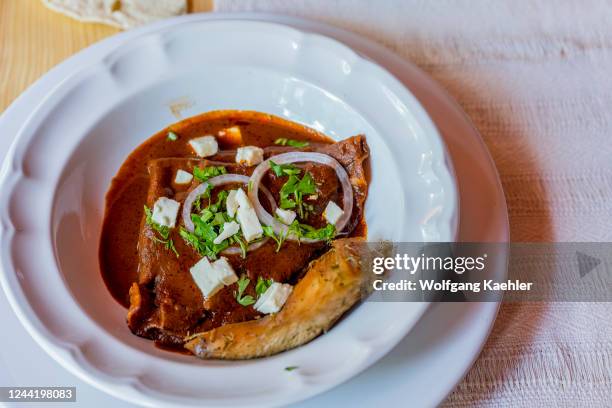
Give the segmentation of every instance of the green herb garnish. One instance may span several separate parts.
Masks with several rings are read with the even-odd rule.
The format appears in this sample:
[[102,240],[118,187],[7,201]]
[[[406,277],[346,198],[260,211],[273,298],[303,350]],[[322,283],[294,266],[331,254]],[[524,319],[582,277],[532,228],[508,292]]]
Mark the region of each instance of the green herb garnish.
[[179,255],[179,254],[176,248],[172,239],[163,240],[154,236],[152,239],[157,242],[164,245],[165,248],[172,251],[176,256],[178,259]]
[[213,212],[217,213],[220,209],[224,208],[225,206],[226,201],[229,194],[227,190],[223,190],[218,193],[216,203],[213,204],[209,206],[209,209]]
[[265,293],[270,286],[271,286],[274,281],[271,279],[265,279],[260,276],[259,275],[255,288],[258,299],[263,293]]
[[263,231],[263,235],[272,238],[276,243],[277,244],[276,251],[277,253],[279,251],[286,238],[286,234],[278,235],[276,234],[271,226],[262,226]]
[[299,368],[298,366],[287,366],[289,367],[285,367],[285,371],[289,371],[289,372]]
[[209,184],[208,186],[204,193],[203,193],[197,197],[193,204],[193,208],[198,212],[202,214],[206,210],[202,208],[202,198],[209,198],[209,207],[206,207],[215,213],[221,208],[225,206],[226,200],[229,194],[226,190],[222,190],[217,197],[217,201],[214,205],[210,203],[211,193],[213,187]]
[[175,132],[169,131],[167,134],[167,139],[171,141],[175,141],[178,140],[178,136]]
[[255,303],[255,299],[250,295],[243,295],[244,292],[249,285],[250,281],[245,275],[242,275],[237,283],[238,287],[237,293],[235,293],[237,302],[245,307]]
[[275,175],[279,177],[285,175],[296,175],[300,174],[301,170],[295,166],[291,164],[278,164],[271,160],[269,162],[272,170],[275,174]]
[[196,251],[202,255],[206,255],[207,251],[206,243],[200,241],[199,237],[185,229],[181,227],[179,231],[180,236],[184,239],[185,242],[193,247]]
[[306,224],[302,224],[295,220],[289,227],[289,233],[295,235],[298,239],[303,238],[330,241],[334,238],[336,233],[336,229],[334,225],[328,224],[324,227],[317,229],[311,226]]
[[146,217],[146,224],[150,226],[156,231],[158,232],[163,239],[167,239],[169,237],[170,229],[169,227],[160,225],[152,220],[152,211],[145,204],[144,209],[144,210]]
[[229,242],[232,244],[237,244],[240,246],[241,250],[241,255],[243,259],[246,258],[247,251],[248,247],[248,245],[242,236],[242,232],[239,232],[233,236],[229,238]]
[[286,146],[299,147],[297,148],[305,147],[309,145],[309,142],[285,138],[279,138],[275,140],[274,144],[279,145]]
[[290,175],[287,181],[281,188],[280,193],[280,205],[281,209],[288,209],[297,208],[298,216],[303,219],[305,214],[303,199],[304,195],[307,195],[316,193],[316,185],[310,173],[306,172],[301,180],[295,175]]
[[229,242],[227,239],[218,244],[213,243],[215,239],[219,235],[222,223],[216,222],[216,214],[211,211],[209,206],[202,213],[202,215],[192,214],[191,217],[195,227],[193,233],[183,228],[180,229],[180,236],[199,253],[212,259],[216,259],[218,254],[229,246]]
[[281,165],[269,160],[270,167],[276,176],[289,176],[287,180],[280,190],[280,205],[281,209],[290,209],[297,208],[299,217],[303,219],[305,214],[305,209],[314,208],[310,205],[305,206],[303,203],[303,196],[316,193],[316,186],[311,174],[307,171],[301,179],[298,177],[302,170],[291,164],[285,164]]
[[198,167],[194,167],[193,172],[194,177],[200,182],[204,182],[213,177],[220,176],[218,175],[226,174],[227,172],[226,168],[222,166],[211,166],[203,168]]
[[224,190],[217,195],[217,199],[215,203],[210,203],[206,208],[201,208],[201,199],[204,195],[200,196],[194,205],[199,214],[191,214],[191,219],[194,224],[194,231],[190,232],[182,227],[179,232],[181,237],[201,255],[206,256],[212,259],[216,259],[219,253],[232,245],[236,244],[240,246],[242,253],[242,258],[246,257],[246,244],[240,232],[226,239],[219,244],[215,244],[214,241],[222,231],[225,223],[234,220],[226,211],[223,211],[229,193]]
[[146,224],[150,226],[153,230],[157,232],[161,238],[156,237],[152,237],[153,240],[159,243],[164,245],[166,249],[171,250],[176,256],[178,259],[179,254],[176,248],[172,239],[169,239],[170,229],[168,226],[163,226],[153,221],[152,216],[152,212],[145,204],[144,210],[146,217]]
[[201,213],[203,211],[202,204],[202,199],[206,198],[207,200],[208,198],[208,203],[210,206],[211,191],[212,193],[213,186],[209,184],[208,184],[205,191],[203,193],[196,197],[194,201],[193,206],[197,211]]

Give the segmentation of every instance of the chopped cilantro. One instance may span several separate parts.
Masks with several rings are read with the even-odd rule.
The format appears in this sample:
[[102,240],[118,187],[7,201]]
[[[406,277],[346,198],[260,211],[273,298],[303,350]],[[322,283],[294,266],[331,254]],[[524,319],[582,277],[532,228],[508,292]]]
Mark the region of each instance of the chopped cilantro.
[[169,131],[167,135],[167,139],[171,141],[175,141],[178,140],[178,136],[175,132]]
[[303,203],[303,196],[316,193],[316,186],[313,178],[311,174],[306,172],[301,179],[298,177],[302,170],[291,164],[285,164],[281,165],[269,160],[270,166],[276,176],[288,176],[287,180],[280,190],[280,205],[281,209],[290,209],[297,208],[299,217],[303,219],[305,215],[304,209],[314,208],[310,205],[305,206]]
[[330,241],[335,237],[336,231],[335,226],[331,224],[328,224],[324,227],[317,229],[311,226],[306,224],[302,224],[295,220],[289,227],[289,233],[295,235],[298,239],[302,238],[323,240]]
[[301,170],[292,164],[278,164],[271,160],[269,162],[272,170],[275,174],[275,175],[279,177],[285,175],[296,175],[300,174]]
[[242,251],[243,258],[246,257],[246,244],[244,243],[240,232],[226,239],[219,244],[215,244],[214,241],[222,231],[225,223],[234,220],[223,210],[228,195],[228,191],[222,190],[218,195],[215,203],[211,203],[206,207],[201,209],[201,204],[194,205],[199,213],[190,215],[194,226],[194,231],[190,232],[182,227],[179,232],[181,237],[200,254],[203,256],[207,256],[212,259],[216,259],[219,253],[234,244],[238,244]]
[[[218,194],[216,203],[212,204],[210,202],[212,187],[211,185],[208,185],[206,191],[197,197],[193,204],[194,209],[201,214],[204,214],[205,210],[210,209],[214,214],[221,208],[225,206],[225,203],[229,193],[227,191],[223,190]],[[202,199],[207,197],[209,206],[203,209],[202,206]]]
[[238,287],[237,293],[235,293],[237,302],[245,307],[255,303],[255,299],[250,295],[243,295],[244,292],[249,285],[250,281],[245,275],[242,275],[237,283]]
[[146,217],[146,224],[150,226],[156,231],[158,232],[163,239],[167,239],[169,235],[169,227],[160,225],[160,224],[155,223],[152,219],[152,212],[145,204],[144,209],[144,210]]
[[277,138],[274,143],[278,145],[286,146],[299,147],[297,148],[309,146],[309,142],[285,138]]
[[197,252],[201,254],[206,254],[207,250],[205,243],[200,241],[199,237],[194,234],[183,228],[180,228],[179,234],[186,242],[196,249]]
[[285,371],[289,371],[289,372],[299,368],[298,366],[287,366],[289,367],[285,367]]
[[240,246],[241,250],[241,255],[243,259],[246,258],[246,254],[247,252],[248,246],[246,242],[243,238],[241,232],[239,231],[238,233],[228,239],[231,244],[237,244]]
[[286,234],[278,235],[276,234],[271,226],[262,226],[263,231],[263,235],[272,238],[277,244],[276,252],[278,252],[286,238]]
[[226,168],[222,166],[211,166],[203,168],[198,167],[194,167],[193,172],[195,179],[201,182],[204,182],[213,177],[220,176],[218,175],[226,174],[227,172]]
[[303,177],[298,184],[297,189],[303,194],[314,194],[316,191],[316,186],[314,180],[311,175],[310,173],[306,172]]
[[257,296],[259,297],[264,293],[265,293],[270,286],[271,286],[274,281],[271,279],[265,279],[260,276],[259,275],[255,288]]
[[194,200],[192,208],[195,208],[198,212],[202,212],[202,199],[206,197],[203,197],[206,195],[210,196],[209,190],[207,188],[207,190],[204,194],[200,195]]
[[219,212],[217,214],[216,212],[211,222],[212,225],[214,226],[218,226],[220,227],[224,225],[227,220],[226,221],[226,217],[225,213]]
[[217,200],[216,203],[210,206],[211,211],[216,212],[217,212],[226,205],[225,204],[225,203],[229,194],[227,190],[221,190],[217,196]]
[[191,217],[193,223],[195,227],[194,232],[196,236],[201,237],[207,241],[213,241],[218,235],[215,230],[213,226],[209,223],[205,221],[199,216],[195,214],[192,214]]
[[[306,172],[300,180],[296,175],[290,175],[288,179],[281,188],[280,193],[280,207],[283,209],[288,209],[297,208],[298,216],[303,219],[305,215],[303,199],[304,195],[307,195],[316,193],[316,185],[310,173]],[[308,206],[305,208],[312,208],[312,206]],[[293,199],[289,197],[293,195]]]
[[144,210],[146,217],[146,224],[150,226],[153,230],[157,232],[161,238],[152,237],[153,240],[159,243],[164,245],[166,249],[171,250],[179,258],[179,254],[176,248],[172,239],[169,239],[170,229],[168,226],[163,226],[153,221],[152,216],[152,212],[145,204]]
[[280,200],[279,204],[282,209],[291,209],[296,207],[296,203],[294,199],[288,197],[296,191],[296,187],[299,181],[298,177],[291,175],[288,179],[283,185],[279,193],[280,195]]
[[165,248],[172,251],[176,256],[178,259],[179,255],[179,254],[176,248],[172,239],[163,240],[154,236],[152,239],[157,242],[164,245]]
[[211,184],[207,185],[206,190],[195,199],[192,208],[195,208],[198,212],[202,212],[203,211],[202,206],[202,199],[204,198],[208,199],[209,205],[210,203],[211,192],[213,188]]

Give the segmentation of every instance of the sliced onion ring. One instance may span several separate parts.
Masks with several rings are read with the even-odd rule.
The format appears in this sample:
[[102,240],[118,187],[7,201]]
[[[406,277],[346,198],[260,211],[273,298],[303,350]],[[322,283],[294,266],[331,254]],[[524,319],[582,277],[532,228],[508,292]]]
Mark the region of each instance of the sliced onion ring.
[[250,178],[250,190],[248,194],[261,223],[270,226],[278,236],[287,236],[287,239],[308,243],[312,243],[322,241],[317,239],[300,238],[292,234],[288,234],[288,227],[277,220],[269,213],[264,209],[259,200],[258,194],[260,187],[263,192],[265,188],[261,183],[263,177],[270,168],[270,160],[278,164],[285,164],[301,162],[313,162],[325,165],[333,168],[341,184],[343,193],[343,214],[336,224],[336,231],[339,233],[344,229],[351,217],[353,206],[353,190],[348,173],[338,161],[326,154],[309,152],[290,152],[273,156],[259,164],[255,169]]
[[[185,200],[183,207],[182,216],[185,227],[188,231],[193,232],[195,227],[191,218],[191,210],[195,201],[200,195],[204,194],[209,187],[207,186],[217,187],[222,185],[239,183],[248,185],[250,178],[247,176],[236,174],[226,174],[214,177],[199,185],[193,190],[189,194]],[[277,209],[277,206],[273,196],[269,190],[262,186],[261,190],[268,200],[273,210]],[[232,246],[221,252],[224,254],[230,255],[242,253],[240,247]],[[254,250],[262,246],[269,238],[267,237],[263,240],[255,243],[248,246],[247,250],[250,251]]]

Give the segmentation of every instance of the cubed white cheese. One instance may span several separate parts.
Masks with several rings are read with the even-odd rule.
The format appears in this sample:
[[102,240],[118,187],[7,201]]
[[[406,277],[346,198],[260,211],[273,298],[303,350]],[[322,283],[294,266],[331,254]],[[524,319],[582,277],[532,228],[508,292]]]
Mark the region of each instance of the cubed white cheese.
[[193,176],[192,174],[181,169],[180,168],[177,172],[174,180],[176,184],[188,184],[192,182]]
[[226,210],[229,216],[233,218],[234,217],[239,206],[239,204],[237,200],[236,199],[237,191],[239,190],[231,190],[228,194],[228,195],[226,199]]
[[289,225],[295,220],[296,216],[296,212],[295,212],[291,210],[285,210],[278,207],[275,211],[276,214],[280,220],[280,221],[286,225]]
[[211,264],[207,257],[204,257],[190,269],[190,272],[194,281],[206,299],[208,299],[216,293],[224,286],[230,285],[238,281],[238,278],[233,269],[225,257],[222,257]]
[[293,289],[292,285],[274,282],[260,297],[253,307],[260,312],[266,314],[275,313],[281,310]]
[[335,225],[342,216],[344,212],[337,204],[332,201],[329,201],[323,213],[323,216],[330,224]]
[[223,223],[223,227],[222,231],[213,241],[214,244],[220,244],[226,239],[234,235],[239,232],[240,228],[239,224],[233,221],[229,222]]
[[237,149],[235,161],[240,164],[245,164],[248,166],[252,166],[260,163],[263,161],[264,153],[264,149],[254,146],[245,146]]
[[174,229],[175,225],[177,216],[180,205],[177,201],[170,199],[166,197],[161,197],[154,203],[152,217],[152,221],[160,225],[169,227]]
[[199,157],[206,157],[214,155],[218,152],[218,144],[216,138],[213,136],[208,135],[189,140],[189,144],[195,152]]
[[217,278],[226,286],[230,285],[238,281],[238,277],[232,267],[228,261],[226,257],[221,257],[216,261],[212,265],[216,273]]
[[234,200],[238,204],[237,215],[236,217],[240,225],[242,232],[242,234],[246,241],[249,242],[255,239],[260,238],[263,234],[263,230],[256,213],[246,193],[241,189],[237,189],[232,201]]
[[224,285],[220,278],[219,280],[218,274],[213,266],[209,261],[207,257],[204,257],[189,269],[194,281],[202,293],[204,297],[208,299],[221,289]]
[[248,207],[240,205],[237,211],[237,219],[240,224],[241,229],[244,239],[248,242],[261,237],[263,234],[263,230],[255,211],[252,207]]
[[252,205],[248,196],[242,189],[238,189],[237,191],[236,189],[236,194],[235,198],[237,203],[238,203],[239,207],[252,207]]

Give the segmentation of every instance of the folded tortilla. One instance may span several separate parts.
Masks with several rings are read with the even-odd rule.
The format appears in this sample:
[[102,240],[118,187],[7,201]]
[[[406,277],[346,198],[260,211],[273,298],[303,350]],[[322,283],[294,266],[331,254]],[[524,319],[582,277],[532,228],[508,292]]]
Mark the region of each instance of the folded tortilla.
[[83,22],[93,22],[106,24],[120,28],[127,29],[161,19],[184,14],[187,9],[187,0],[181,0],[58,0],[42,0],[43,4],[51,9]]

